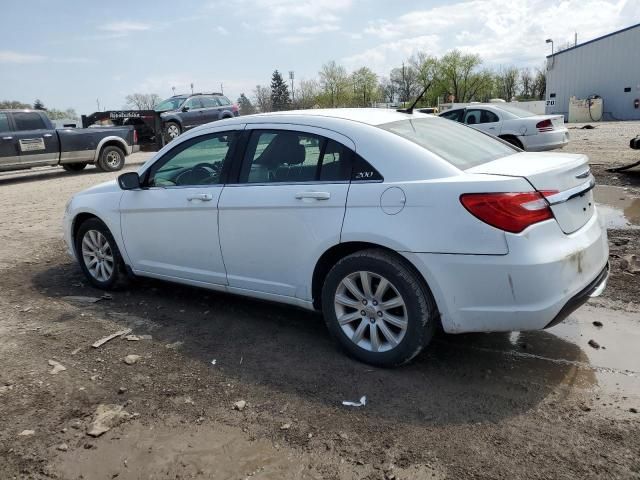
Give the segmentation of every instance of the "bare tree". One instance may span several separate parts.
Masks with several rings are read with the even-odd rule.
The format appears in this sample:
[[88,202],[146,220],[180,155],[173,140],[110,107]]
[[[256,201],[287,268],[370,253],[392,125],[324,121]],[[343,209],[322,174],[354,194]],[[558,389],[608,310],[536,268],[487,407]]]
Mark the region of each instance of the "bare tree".
[[393,103],[395,99],[396,95],[396,90],[394,85],[389,78],[383,76],[380,81],[378,88],[382,97],[383,101],[389,103]]
[[316,104],[320,92],[318,82],[315,80],[301,80],[296,91],[296,103],[298,108],[305,109],[313,108]]
[[28,104],[18,101],[2,100],[4,101],[0,101],[0,108],[5,109],[29,109],[33,108],[32,105]]
[[402,102],[408,102],[419,93],[420,86],[417,73],[415,69],[411,65],[407,65],[403,62],[402,66],[392,70],[390,74],[390,80],[394,85],[399,96],[399,100]]
[[499,96],[507,101],[511,101],[515,97],[519,79],[519,70],[515,67],[506,67],[508,68],[503,68],[496,74],[495,78],[496,78]]
[[134,108],[140,110],[152,110],[160,102],[161,98],[156,94],[147,94],[136,93],[125,96],[127,108]]
[[535,76],[533,81],[532,92],[532,96],[542,101],[545,97],[546,89],[546,75],[544,67],[543,69],[537,68]]
[[268,87],[257,85],[254,91],[255,104],[257,107],[259,112],[269,112],[272,110],[271,99],[271,89]]
[[529,68],[523,68],[520,73],[521,95],[525,98],[530,98],[532,95],[533,77]]

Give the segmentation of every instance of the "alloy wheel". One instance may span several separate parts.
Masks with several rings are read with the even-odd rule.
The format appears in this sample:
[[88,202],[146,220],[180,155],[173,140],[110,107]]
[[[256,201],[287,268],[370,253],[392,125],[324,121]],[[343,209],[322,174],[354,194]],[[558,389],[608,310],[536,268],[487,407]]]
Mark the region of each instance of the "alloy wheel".
[[84,264],[92,277],[101,282],[107,282],[112,276],[114,271],[115,263],[112,249],[106,237],[99,230],[88,230],[85,234],[82,241],[82,253]]
[[175,125],[169,125],[167,128],[167,133],[170,138],[173,139],[179,136],[180,134],[179,128]]
[[366,271],[359,271],[347,275],[339,284],[334,297],[334,304],[337,321],[347,338],[360,347],[370,352],[385,352],[393,349],[401,342],[407,332],[408,322],[408,316],[407,307],[402,296],[394,285],[387,279],[381,275]]

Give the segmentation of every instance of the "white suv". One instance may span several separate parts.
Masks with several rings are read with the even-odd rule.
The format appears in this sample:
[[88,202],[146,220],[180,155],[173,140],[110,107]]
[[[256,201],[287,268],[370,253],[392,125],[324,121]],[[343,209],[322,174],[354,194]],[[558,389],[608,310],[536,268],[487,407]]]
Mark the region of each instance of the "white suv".
[[427,115],[372,109],[339,109],[257,115],[225,120],[193,129],[160,151],[137,172],[124,173],[115,181],[93,187],[72,197],[66,209],[64,230],[70,253],[77,258],[88,279],[99,288],[113,288],[128,273],[322,310],[330,331],[351,355],[376,365],[397,365],[409,361],[429,342],[438,324],[448,333],[542,329],[562,320],[589,297],[602,291],[606,282],[608,250],[606,233],[599,222],[591,191],[594,184],[585,155],[524,153],[503,142],[459,124]]

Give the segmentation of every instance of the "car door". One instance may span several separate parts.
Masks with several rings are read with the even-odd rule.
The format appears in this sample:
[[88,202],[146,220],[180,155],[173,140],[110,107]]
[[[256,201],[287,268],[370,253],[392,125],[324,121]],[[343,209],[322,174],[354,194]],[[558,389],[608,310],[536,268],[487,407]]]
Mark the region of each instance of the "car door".
[[219,204],[220,241],[228,277],[229,287],[263,293],[267,297],[275,295],[310,300],[312,272],[316,261],[325,250],[339,242],[350,178],[350,151],[356,147],[350,140],[334,132],[312,127],[261,124],[247,126],[247,142],[236,184],[225,185]]
[[187,109],[187,111],[183,111],[180,115],[183,127],[186,130],[202,124],[207,123],[204,119],[204,113],[200,97],[191,97],[184,102],[182,109]]
[[242,126],[235,126],[233,130],[216,131],[192,138],[178,144],[155,162],[142,176],[143,188],[124,192],[120,203],[121,223],[124,246],[134,272],[153,277],[181,280],[193,284],[226,285],[226,275],[218,237],[218,218],[217,205],[223,186],[227,166],[234,153]]
[[5,112],[0,112],[0,168],[19,163],[18,141],[11,127],[9,114]]
[[205,123],[212,122],[221,119],[221,113],[219,104],[216,98],[212,96],[202,96],[201,100],[203,108],[203,112]]
[[59,141],[57,132],[46,124],[40,113],[36,112],[12,112],[14,131],[14,136],[16,140],[20,157],[20,165],[30,166],[47,165],[54,165],[58,164],[59,158]]
[[464,123],[476,129],[490,134],[496,136],[500,134],[501,124],[499,117],[494,113],[485,109],[465,109]]

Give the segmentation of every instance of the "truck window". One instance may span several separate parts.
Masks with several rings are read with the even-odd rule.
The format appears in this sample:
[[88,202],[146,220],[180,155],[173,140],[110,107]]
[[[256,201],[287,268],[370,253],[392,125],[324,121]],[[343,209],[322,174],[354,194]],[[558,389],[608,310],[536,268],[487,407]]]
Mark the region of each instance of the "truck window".
[[8,120],[8,115],[5,113],[0,113],[0,132],[6,132],[10,130]]
[[26,131],[31,130],[48,129],[44,122],[40,114],[32,112],[19,112],[13,114],[15,125],[16,131]]

